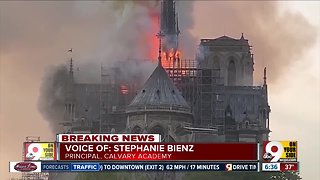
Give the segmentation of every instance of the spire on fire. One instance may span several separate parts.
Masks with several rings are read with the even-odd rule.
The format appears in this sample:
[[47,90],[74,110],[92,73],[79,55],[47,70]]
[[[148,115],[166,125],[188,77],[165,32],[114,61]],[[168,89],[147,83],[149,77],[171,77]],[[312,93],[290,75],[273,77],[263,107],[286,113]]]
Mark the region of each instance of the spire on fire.
[[173,0],[162,0],[161,5],[161,29],[164,34],[169,35],[178,35],[179,33],[178,25],[178,21],[176,17],[177,13],[176,15],[175,1]]
[[179,45],[179,38],[180,30],[178,24],[178,20],[176,10],[176,1],[172,0],[162,0],[161,3],[160,27],[161,32],[166,36],[162,39],[161,49],[162,48],[161,56],[162,58],[162,63],[163,67],[168,68],[176,68],[181,67]]
[[159,40],[159,44],[158,59],[158,65],[161,66],[162,66],[161,57],[161,52],[162,54],[161,49],[162,43],[162,39],[165,35],[160,31],[156,36],[157,36]]

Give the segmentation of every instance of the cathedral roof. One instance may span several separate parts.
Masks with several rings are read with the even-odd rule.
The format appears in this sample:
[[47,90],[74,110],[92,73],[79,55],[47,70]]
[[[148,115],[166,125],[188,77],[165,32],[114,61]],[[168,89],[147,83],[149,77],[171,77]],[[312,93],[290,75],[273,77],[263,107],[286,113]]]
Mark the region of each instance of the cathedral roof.
[[243,33],[239,40],[238,39],[232,38],[228,36],[224,36],[226,35],[213,39],[201,39],[201,45],[208,46],[228,46],[243,45],[248,46],[248,40],[243,37]]
[[128,107],[126,112],[143,111],[173,111],[190,113],[190,107],[170,79],[165,70],[159,62],[159,64],[144,85],[142,89],[136,96]]
[[214,39],[215,40],[238,40],[233,38],[223,35],[225,36],[222,36],[218,38]]

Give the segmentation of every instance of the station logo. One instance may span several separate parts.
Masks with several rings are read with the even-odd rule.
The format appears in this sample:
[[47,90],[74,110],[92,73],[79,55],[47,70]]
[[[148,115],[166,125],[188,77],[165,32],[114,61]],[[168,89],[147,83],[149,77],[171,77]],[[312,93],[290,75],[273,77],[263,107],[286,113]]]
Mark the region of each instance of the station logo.
[[30,143],[26,142],[24,145],[25,149],[25,155],[24,159],[25,161],[44,160],[56,160],[56,152],[55,143]]
[[232,164],[226,164],[225,167],[226,171],[232,171]]
[[296,162],[297,160],[297,141],[267,141],[263,142],[263,151],[262,158],[264,162]]

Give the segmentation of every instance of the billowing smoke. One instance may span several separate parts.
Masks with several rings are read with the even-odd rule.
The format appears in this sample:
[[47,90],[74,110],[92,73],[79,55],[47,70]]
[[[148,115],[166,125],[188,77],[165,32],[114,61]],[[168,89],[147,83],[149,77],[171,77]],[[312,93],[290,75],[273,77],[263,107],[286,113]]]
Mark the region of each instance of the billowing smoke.
[[42,85],[40,91],[41,91],[39,99],[39,108],[45,118],[46,119],[50,120],[50,126],[53,132],[58,132],[61,127],[58,122],[62,122],[64,115],[64,110],[65,100],[67,96],[68,92],[68,75],[69,77],[68,71],[66,67],[62,65],[58,66],[52,66],[48,69],[46,74],[43,80]]
[[193,15],[194,11],[194,2],[192,1],[176,1],[176,9],[178,13],[178,18],[179,28],[181,32],[179,40],[179,48],[181,52],[181,56],[184,60],[184,58],[188,59],[192,59],[194,58],[198,43],[198,39],[191,34],[191,31],[194,27],[194,23],[195,19]]
[[[310,47],[315,41],[315,28],[307,22],[302,15],[289,13],[281,14],[275,2],[255,2],[249,3],[239,2],[177,1],[176,9],[178,13],[179,27],[181,31],[179,45],[183,58],[194,58],[196,50],[201,38],[215,38],[226,35],[239,39],[242,32],[252,46],[255,59],[255,82],[261,82],[263,67],[268,67],[268,82],[275,82],[288,66],[298,60],[302,53]],[[88,26],[96,26],[100,29],[89,32],[75,33],[74,39],[81,39],[86,33],[97,34],[96,43],[86,43],[84,38],[81,42],[85,46],[78,54],[76,47],[74,52],[77,56],[75,60],[75,77],[78,82],[95,83],[100,81],[100,64],[109,67],[119,66],[121,72],[125,72],[129,78],[143,82],[150,74],[155,64],[150,64],[157,59],[158,40],[155,36],[159,30],[159,19],[160,5],[159,1],[108,1],[100,2],[99,6],[86,2],[76,2],[70,6],[78,23],[83,21]],[[61,112],[53,113],[62,109],[52,107],[63,98],[56,95],[60,93],[59,87],[55,87],[44,80],[41,97],[40,101],[41,111],[50,122],[57,122],[62,120]],[[55,80],[50,75],[60,76],[57,70],[56,73],[50,73],[45,77]],[[133,61],[133,59],[149,59],[152,61]],[[81,26],[77,24],[72,30],[77,31]],[[197,12],[196,8],[200,8],[203,13]],[[190,33],[200,35],[196,38]]]
[[[123,82],[133,82],[137,81],[139,87],[147,78],[156,65],[154,62],[157,56],[157,41],[155,36],[159,29],[158,18],[160,9],[158,1],[107,1],[100,4],[101,7],[95,5],[93,8],[91,3],[81,2],[73,4],[70,7],[75,14],[84,21],[95,21],[95,17],[99,19],[104,15],[105,21],[104,26],[100,25],[98,26],[104,30],[102,32],[97,30],[101,39],[95,43],[97,48],[88,47],[84,52],[77,53],[76,47],[73,52],[68,55],[69,60],[72,56],[74,60],[74,77],[76,82],[83,83],[100,83],[100,73],[101,65],[112,74],[118,78]],[[50,122],[54,132],[57,132],[59,125],[57,124],[63,120],[64,110],[64,99],[66,95],[68,74],[67,65],[63,68],[59,66],[58,68],[51,68],[47,71],[42,83],[39,101],[39,108],[44,117]],[[87,32],[91,34],[96,32]],[[82,38],[80,35],[76,38]]]
[[115,76],[122,82],[130,82],[139,81],[140,83],[145,81],[150,75],[152,71],[155,67],[157,63],[153,63],[150,59],[127,59],[115,61],[109,64],[104,63],[100,64],[93,62],[89,62],[78,65],[74,68],[74,76],[75,82],[82,83],[101,83],[101,66],[104,70],[103,74],[107,74],[114,77]]

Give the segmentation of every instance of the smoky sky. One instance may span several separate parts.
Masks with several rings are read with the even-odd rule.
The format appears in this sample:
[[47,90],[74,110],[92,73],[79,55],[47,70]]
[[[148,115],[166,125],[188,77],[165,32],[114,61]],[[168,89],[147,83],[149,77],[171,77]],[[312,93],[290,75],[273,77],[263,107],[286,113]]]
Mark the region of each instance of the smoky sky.
[[[139,81],[138,84],[142,84],[150,74],[154,66],[154,60],[157,56],[152,56],[152,51],[157,52],[157,41],[155,36],[159,29],[159,13],[160,7],[158,1],[120,1],[118,2],[103,2],[98,4],[104,8],[98,7],[91,8],[89,3],[70,4],[69,8],[73,9],[73,13],[78,15],[86,20],[91,21],[97,17],[98,23],[102,23],[99,19],[105,19],[104,26],[99,25],[95,26],[89,23],[89,26],[93,27],[95,32],[100,32],[100,40],[96,42],[96,48],[92,48],[87,46],[91,51],[78,59],[87,58],[83,61],[76,61],[75,73],[75,78],[76,82],[87,83],[98,83],[100,79],[100,65],[109,68],[118,67],[120,72],[126,76],[126,82]],[[64,81],[67,77],[66,69],[62,72],[61,67],[57,68],[53,67],[50,70],[45,72],[45,77],[42,82],[40,93],[39,104],[38,104],[40,111],[43,115],[52,125],[53,131],[57,131],[60,127],[56,124],[63,119],[63,110],[64,102],[66,87]],[[180,5],[178,11],[181,11],[181,26],[184,41],[195,42],[195,41],[188,31],[192,26],[192,20],[191,15],[184,12],[191,12],[193,5],[188,3]],[[184,46],[182,42],[181,49],[186,52],[185,56],[193,57],[191,53],[193,46]],[[73,54],[77,54],[77,49],[74,53],[69,53],[68,57],[77,60]],[[90,17],[82,17],[83,13]],[[78,38],[82,38],[81,34]],[[191,43],[184,43],[189,45]]]
[[[157,27],[152,27],[150,16],[159,13],[159,1],[106,1],[87,2],[20,2],[2,3],[1,22],[1,36],[0,51],[6,53],[15,53],[22,50],[27,55],[22,64],[28,66],[32,65],[34,67],[53,64],[65,63],[69,57],[65,51],[69,48],[74,48],[75,63],[102,62],[109,64],[115,61],[132,57],[144,59],[148,58],[149,51],[153,50],[148,38],[144,38],[145,34],[153,36],[158,32]],[[313,45],[316,38],[315,27],[309,24],[302,14],[294,13],[280,13],[276,2],[237,2],[201,1],[197,2],[187,1],[177,1],[177,8],[181,32],[179,45],[185,58],[193,58],[201,38],[214,38],[224,35],[240,38],[242,32],[253,47],[255,62],[256,77],[261,76],[264,65],[270,70],[268,80],[274,81],[294,62],[299,60],[304,51]],[[204,8],[203,13],[194,14],[194,7],[195,3]],[[204,32],[204,35],[195,34],[195,38],[189,33],[194,32]]]
[[[157,51],[157,44],[154,44],[155,35],[159,30],[158,24],[154,22],[160,11],[159,1],[101,1],[89,2],[85,1],[55,2],[47,2],[14,2],[1,4],[1,37],[0,50],[2,54],[14,56],[12,63],[16,63],[16,71],[22,71],[29,70],[31,77],[42,78],[38,106],[45,119],[55,123],[62,120],[63,110],[58,107],[63,106],[62,97],[59,97],[63,83],[53,83],[58,79],[64,79],[61,69],[55,66],[66,65],[71,57],[74,59],[76,80],[80,82],[95,83],[99,81],[100,66],[113,67],[117,62],[127,60],[131,63],[121,66],[124,72],[128,72],[128,77],[138,74],[144,79],[148,77],[154,67],[150,61],[133,62],[129,59],[153,59],[157,57],[149,51]],[[176,6],[181,32],[179,46],[182,52],[182,58],[194,58],[200,38],[214,38],[224,35],[240,38],[242,32],[253,47],[255,66],[255,82],[260,83],[262,79],[262,69],[267,66],[268,72],[268,82],[273,84],[292,63],[299,60],[304,51],[310,47],[315,41],[315,28],[309,24],[301,14],[285,13],[281,15],[275,2],[238,2],[178,1]],[[195,3],[202,8],[203,13],[195,13]],[[73,48],[72,54],[67,52],[68,48]],[[202,36],[196,33],[201,32]]]
[[[21,153],[21,143],[26,135],[40,135],[44,137],[49,137],[44,123],[40,125],[42,121],[51,122],[50,130],[55,131],[57,122],[63,120],[54,108],[50,111],[49,107],[64,103],[59,95],[62,91],[57,88],[55,83],[57,79],[66,76],[64,69],[71,56],[67,51],[70,47],[74,50],[72,54],[75,64],[75,70],[79,67],[83,81],[90,82],[96,81],[101,61],[107,66],[112,65],[120,60],[132,59],[146,59],[153,47],[149,41],[158,31],[157,26],[152,25],[150,16],[157,15],[159,1],[31,1],[0,1],[0,84],[1,88],[0,119],[3,124],[1,128],[1,157],[4,173],[8,173],[6,169],[8,160],[19,160]],[[278,8],[277,2],[271,1],[254,2],[230,1],[178,1],[177,5],[179,24],[181,32],[179,45],[182,50],[182,57],[193,58],[201,38],[216,38],[223,35],[240,38],[242,32],[252,46],[255,59],[255,83],[261,82],[263,66],[268,68],[268,83],[272,86],[285,83],[280,81],[283,74],[296,62],[303,61],[302,56],[314,44],[317,37],[315,28],[304,18],[303,14],[289,12],[281,13]],[[132,61],[134,67],[131,73],[139,72],[149,76],[154,66],[149,64],[141,66]],[[62,86],[64,81],[59,81],[58,86]],[[37,107],[45,101],[44,107]],[[51,95],[57,99],[50,99]]]
[[288,12],[281,13],[276,1],[252,1],[248,2],[238,1],[217,1],[213,2],[207,1],[197,1],[197,6],[203,13],[198,13],[193,15],[195,21],[194,32],[201,32],[202,36],[197,38],[214,38],[225,35],[238,39],[241,37],[241,33],[244,33],[244,37],[249,40],[250,45],[252,45],[252,53],[254,54],[255,70],[255,83],[260,84],[262,80],[263,68],[267,66],[268,74],[268,82],[271,84],[276,84],[278,79],[285,73],[290,66],[301,59],[306,52],[315,44],[317,36],[316,28],[307,21],[303,14]]

